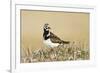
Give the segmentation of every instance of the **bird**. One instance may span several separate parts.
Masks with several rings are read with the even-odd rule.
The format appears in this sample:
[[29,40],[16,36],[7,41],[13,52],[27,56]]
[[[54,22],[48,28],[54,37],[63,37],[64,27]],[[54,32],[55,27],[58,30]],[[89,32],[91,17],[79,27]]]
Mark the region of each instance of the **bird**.
[[43,29],[43,43],[49,48],[55,48],[63,44],[69,44],[71,42],[69,41],[65,41],[61,39],[56,35],[52,32],[50,31],[51,27],[50,28],[48,23],[45,23]]

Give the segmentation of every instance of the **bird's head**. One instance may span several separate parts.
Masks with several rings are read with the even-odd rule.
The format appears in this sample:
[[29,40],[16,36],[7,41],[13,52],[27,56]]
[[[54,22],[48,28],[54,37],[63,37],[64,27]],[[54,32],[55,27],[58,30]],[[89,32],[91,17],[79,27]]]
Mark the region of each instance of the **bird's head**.
[[44,24],[44,28],[43,26],[44,31],[48,31],[52,28],[50,28],[48,23]]

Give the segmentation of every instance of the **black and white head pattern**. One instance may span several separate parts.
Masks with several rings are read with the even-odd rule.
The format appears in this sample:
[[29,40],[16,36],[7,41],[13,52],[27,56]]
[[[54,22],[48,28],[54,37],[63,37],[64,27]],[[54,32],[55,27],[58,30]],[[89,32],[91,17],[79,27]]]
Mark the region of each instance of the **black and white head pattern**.
[[49,32],[50,28],[48,23],[47,23],[45,24],[44,25],[43,29],[44,31],[43,36],[44,40],[47,40],[48,39],[50,35],[50,30]]

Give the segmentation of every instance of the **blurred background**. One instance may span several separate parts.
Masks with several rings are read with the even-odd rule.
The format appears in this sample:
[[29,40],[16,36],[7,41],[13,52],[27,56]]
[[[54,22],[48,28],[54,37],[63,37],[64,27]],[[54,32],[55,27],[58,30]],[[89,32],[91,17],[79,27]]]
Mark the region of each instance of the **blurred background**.
[[71,41],[78,41],[82,43],[84,43],[88,45],[87,48],[89,45],[89,13],[71,12],[58,12],[42,11],[26,10],[21,10],[21,48],[27,49],[28,48],[34,49],[38,49],[44,46],[43,43],[43,27],[45,23],[48,23],[51,28],[51,32],[52,32],[62,39],[66,41],[68,40]]

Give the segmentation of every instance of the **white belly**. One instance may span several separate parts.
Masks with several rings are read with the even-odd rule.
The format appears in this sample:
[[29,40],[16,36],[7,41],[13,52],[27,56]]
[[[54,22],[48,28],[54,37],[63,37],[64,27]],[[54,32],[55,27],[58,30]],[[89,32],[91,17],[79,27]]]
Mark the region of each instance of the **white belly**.
[[50,39],[46,40],[45,39],[43,43],[49,48],[53,48],[58,46],[60,44],[58,43],[52,43]]

